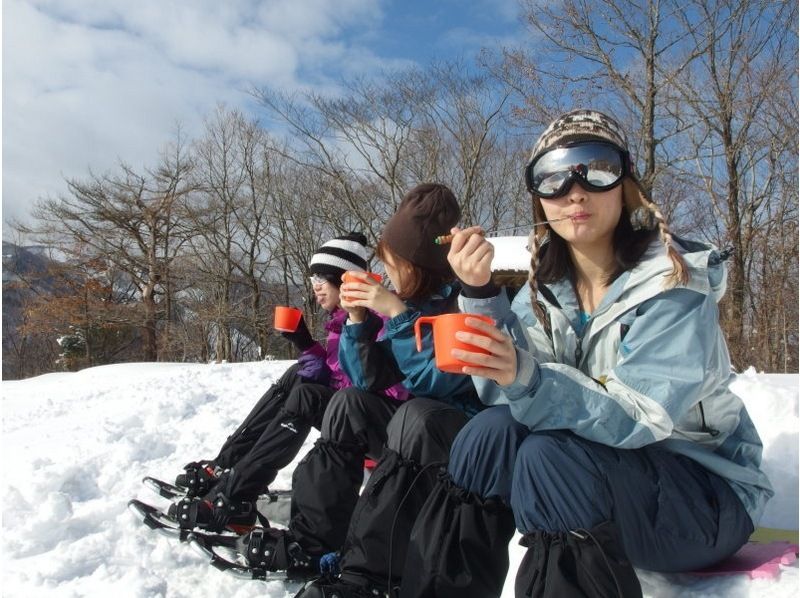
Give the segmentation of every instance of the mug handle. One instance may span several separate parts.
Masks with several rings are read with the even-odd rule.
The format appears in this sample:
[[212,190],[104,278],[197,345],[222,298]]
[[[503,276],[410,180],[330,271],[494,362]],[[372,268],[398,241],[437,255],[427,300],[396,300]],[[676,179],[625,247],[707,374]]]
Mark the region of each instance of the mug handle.
[[426,317],[424,316],[417,319],[414,325],[414,330],[416,342],[416,348],[419,353],[422,349],[421,329],[420,328],[422,324],[429,324],[433,325],[435,317],[428,316]]

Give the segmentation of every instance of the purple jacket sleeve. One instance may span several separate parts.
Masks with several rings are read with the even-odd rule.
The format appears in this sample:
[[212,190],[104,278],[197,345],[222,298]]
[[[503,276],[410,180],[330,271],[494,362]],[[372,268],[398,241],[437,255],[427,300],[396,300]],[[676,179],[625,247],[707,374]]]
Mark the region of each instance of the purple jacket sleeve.
[[330,387],[336,390],[352,386],[351,382],[340,366],[338,357],[341,329],[347,317],[347,312],[341,309],[337,309],[331,316],[329,320],[326,324],[327,336],[326,346],[324,350],[326,355],[326,362],[331,371]]

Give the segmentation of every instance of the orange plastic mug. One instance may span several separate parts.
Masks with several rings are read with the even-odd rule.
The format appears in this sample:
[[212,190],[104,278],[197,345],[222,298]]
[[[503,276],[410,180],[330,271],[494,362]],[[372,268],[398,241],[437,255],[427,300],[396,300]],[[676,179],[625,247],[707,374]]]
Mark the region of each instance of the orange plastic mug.
[[303,312],[298,308],[282,306],[276,306],[274,316],[274,326],[276,330],[284,332],[293,332],[296,330]]
[[[354,271],[346,271],[343,277],[343,283],[355,283],[364,282],[363,279],[356,276],[352,273]],[[372,272],[364,272],[372,279],[379,284],[380,284],[382,280],[382,276],[380,274]],[[349,300],[348,296],[344,296],[343,299]]]
[[453,373],[462,373],[462,366],[475,365],[455,358],[451,354],[452,349],[460,349],[477,353],[490,354],[489,352],[477,346],[462,342],[456,339],[456,331],[466,331],[480,334],[476,329],[469,327],[465,324],[465,319],[471,317],[479,319],[494,326],[494,322],[490,317],[476,314],[455,313],[429,317],[421,317],[416,320],[414,327],[417,350],[421,352],[422,346],[421,331],[420,327],[424,324],[431,324],[433,328],[434,350],[436,367],[443,371]]
[[[344,274],[343,279],[343,283],[358,282],[363,282],[363,280],[352,273],[354,271],[349,271]],[[382,280],[382,276],[380,274],[372,272],[365,272],[368,276],[380,284]]]

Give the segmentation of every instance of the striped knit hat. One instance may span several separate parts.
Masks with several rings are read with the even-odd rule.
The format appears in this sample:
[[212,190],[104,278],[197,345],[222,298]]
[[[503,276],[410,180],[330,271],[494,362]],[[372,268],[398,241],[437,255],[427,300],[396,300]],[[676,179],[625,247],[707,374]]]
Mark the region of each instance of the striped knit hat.
[[365,271],[367,267],[367,238],[360,232],[351,232],[346,235],[338,237],[324,243],[312,256],[309,266],[309,271],[328,280],[337,286],[341,285],[341,277],[345,271],[352,270]]

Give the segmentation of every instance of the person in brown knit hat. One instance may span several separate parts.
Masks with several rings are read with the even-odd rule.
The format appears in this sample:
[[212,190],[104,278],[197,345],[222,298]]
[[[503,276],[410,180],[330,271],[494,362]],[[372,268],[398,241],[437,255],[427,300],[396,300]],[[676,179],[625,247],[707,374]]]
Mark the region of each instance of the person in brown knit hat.
[[489,354],[455,350],[452,355],[473,365],[466,367],[486,408],[461,428],[451,448],[446,475],[441,476],[415,521],[402,578],[401,598],[436,596],[483,597],[501,594],[508,567],[507,545],[517,529],[527,550],[516,574],[515,595],[554,598],[564,596],[642,596],[635,568],[664,572],[699,571],[731,556],[747,541],[773,492],[761,466],[761,441],[741,399],[730,390],[731,365],[716,305],[725,291],[724,256],[713,247],[673,236],[664,218],[638,182],[623,131],[612,117],[593,110],[579,110],[563,115],[548,126],[536,142],[524,174],[539,225],[533,236],[529,289],[522,289],[512,301],[491,283],[491,246],[475,227],[454,231],[448,258],[463,286],[459,306],[463,312],[490,316],[499,326],[467,318],[478,334],[462,333],[461,341],[483,347]]
[[[341,568],[341,578],[326,576],[301,590],[303,597],[382,595],[388,582],[394,587],[399,584],[410,527],[436,476],[436,466],[446,460],[452,440],[468,419],[482,408],[469,377],[436,369],[431,328],[424,328],[421,352],[416,349],[414,326],[421,317],[454,313],[459,287],[446,259],[446,249],[434,242],[435,237],[447,233],[459,220],[460,210],[454,194],[442,184],[424,184],[410,189],[386,225],[375,250],[394,289],[394,293],[361,270],[349,271],[340,288],[341,307],[349,314],[339,340],[339,364],[353,386],[334,394],[323,413],[320,438],[293,474],[292,517],[287,530],[267,528],[253,532],[236,548],[249,566],[265,570],[307,574],[314,569],[329,573]],[[386,396],[384,389],[399,383],[414,400],[402,402]],[[380,460],[363,490],[362,462],[366,456]],[[384,318],[386,322],[383,336],[377,334]],[[349,281],[351,274],[360,282]]]
[[[343,333],[339,351],[342,365],[359,388],[379,388],[398,375],[415,398],[398,408],[367,392],[330,406],[328,415],[344,429],[360,431],[367,427],[372,436],[384,438],[382,457],[354,509],[345,541],[339,555],[340,577],[316,581],[297,595],[306,598],[359,598],[363,596],[393,595],[400,581],[410,531],[419,508],[434,484],[436,464],[446,461],[450,445],[458,430],[481,408],[469,377],[438,370],[435,366],[431,330],[424,331],[420,352],[415,347],[414,326],[420,317],[454,313],[459,289],[447,260],[447,248],[435,243],[436,237],[450,232],[461,215],[455,195],[444,185],[427,183],[414,187],[406,195],[383,229],[376,251],[396,292],[392,292],[359,273],[360,283],[343,283],[343,306],[351,315]],[[374,326],[368,310],[388,316],[387,333],[382,341],[372,342],[365,333]],[[353,438],[340,438],[354,444]]]

